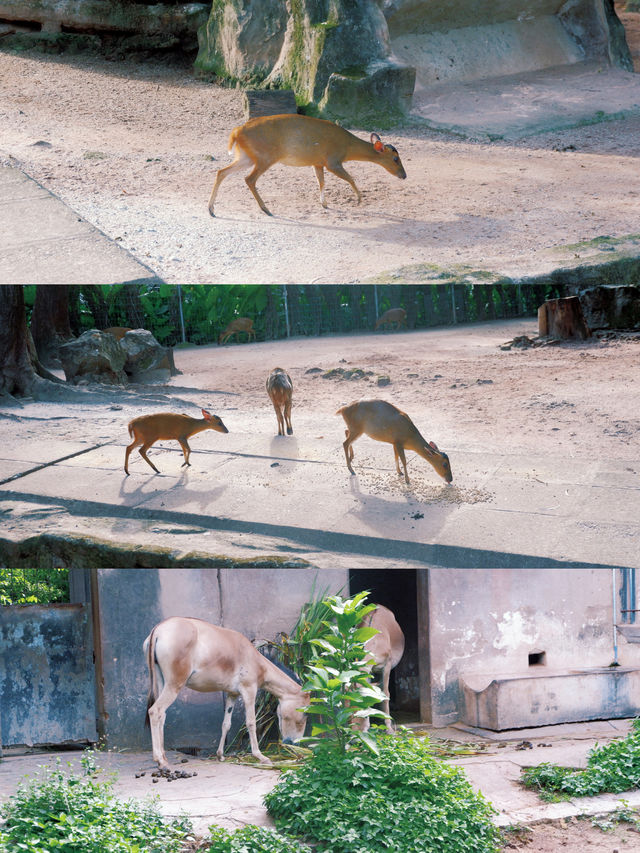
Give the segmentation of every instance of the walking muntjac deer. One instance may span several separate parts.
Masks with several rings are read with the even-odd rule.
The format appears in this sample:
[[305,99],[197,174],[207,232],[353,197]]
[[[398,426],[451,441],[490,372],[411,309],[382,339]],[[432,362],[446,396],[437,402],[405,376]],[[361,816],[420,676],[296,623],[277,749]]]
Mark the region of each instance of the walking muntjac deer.
[[278,435],[285,435],[285,420],[286,422],[286,431],[288,435],[292,435],[293,431],[291,421],[291,413],[293,386],[291,378],[282,368],[276,367],[271,372],[266,381],[266,388],[275,410],[278,423]]
[[251,318],[244,317],[240,318],[237,318],[231,321],[219,336],[218,341],[218,345],[225,343],[227,339],[233,335],[243,331],[247,333],[247,342],[249,342],[252,335],[254,340],[256,339],[256,334],[253,328],[253,321]]
[[397,472],[401,475],[399,458],[403,465],[405,481],[409,485],[405,455],[405,449],[412,450],[428,461],[436,471],[448,484],[453,480],[449,459],[446,453],[440,451],[434,442],[427,442],[406,414],[390,403],[383,400],[362,400],[340,408],[336,413],[342,415],[347,425],[345,432],[346,439],[343,445],[348,469],[352,475],[355,474],[351,464],[354,457],[352,443],[364,433],[376,440],[393,444]]
[[354,160],[371,162],[381,166],[394,176],[405,180],[406,174],[397,151],[391,144],[383,144],[378,134],[372,133],[368,143],[331,121],[295,114],[256,117],[231,131],[229,142],[229,154],[235,153],[234,162],[218,171],[209,202],[209,213],[215,217],[214,204],[221,183],[228,175],[253,167],[245,182],[264,213],[272,215],[257,191],[256,182],[261,175],[278,162],[291,166],[314,166],[319,187],[322,207],[327,208],[324,191],[324,168],[350,184],[360,204],[362,196],[352,177],[342,166],[345,161]]
[[177,440],[182,448],[185,461],[181,467],[189,466],[190,449],[187,438],[204,430],[210,429],[223,433],[229,432],[219,417],[211,414],[206,410],[202,409],[203,419],[194,418],[183,414],[169,413],[160,413],[143,416],[133,419],[128,426],[128,431],[134,442],[126,447],[124,467],[125,473],[129,476],[128,465],[129,455],[134,448],[139,446],[139,452],[142,457],[153,469],[157,473],[161,473],[147,456],[146,452],[157,440]]
[[403,324],[406,328],[406,311],[402,308],[396,308],[394,309],[390,309],[383,313],[377,321],[374,330],[375,332],[381,326],[395,324],[398,330]]

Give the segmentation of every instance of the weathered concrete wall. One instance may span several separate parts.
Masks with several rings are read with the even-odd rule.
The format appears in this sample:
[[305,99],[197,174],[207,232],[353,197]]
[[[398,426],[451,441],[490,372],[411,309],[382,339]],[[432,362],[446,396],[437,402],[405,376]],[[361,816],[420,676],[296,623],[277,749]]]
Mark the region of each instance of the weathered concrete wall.
[[[529,654],[544,654],[544,666],[548,671],[571,670],[609,666],[614,657],[612,614],[612,571],[607,569],[539,570],[431,570],[429,578],[429,642],[431,666],[431,693],[433,721],[437,726],[458,720],[464,706],[460,681],[464,676],[478,689],[488,686],[493,679],[513,675],[526,676],[542,668],[529,666]],[[630,645],[621,639],[619,647],[619,664],[640,667],[640,645]]]
[[89,608],[79,604],[43,605],[0,607],[0,696],[2,707],[0,742],[4,745],[54,744],[96,741],[95,696],[92,637]]
[[[108,745],[118,748],[150,749],[150,736],[144,722],[149,681],[141,645],[155,624],[170,616],[193,616],[240,631],[252,640],[274,639],[279,632],[291,630],[302,606],[310,597],[316,573],[308,570],[232,569],[164,569],[99,569],[98,573],[104,677],[105,725]],[[165,732],[167,749],[184,746],[216,749],[223,713],[222,694],[203,694],[185,689],[168,711]],[[346,571],[336,570],[322,572],[322,584],[336,591],[346,583]],[[241,723],[243,714],[237,710],[234,716]]]

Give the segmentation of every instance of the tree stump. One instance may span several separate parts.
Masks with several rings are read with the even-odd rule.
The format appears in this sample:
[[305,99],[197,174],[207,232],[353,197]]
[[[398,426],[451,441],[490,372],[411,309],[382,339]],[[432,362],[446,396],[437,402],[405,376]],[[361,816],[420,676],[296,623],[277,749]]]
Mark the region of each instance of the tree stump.
[[297,114],[297,107],[294,92],[290,90],[247,90],[244,94],[244,111],[246,120],[264,116],[286,114]]
[[556,339],[577,339],[584,340],[590,336],[590,331],[586,324],[579,299],[576,295],[571,297],[561,298],[546,301],[538,310],[539,337],[547,336]]

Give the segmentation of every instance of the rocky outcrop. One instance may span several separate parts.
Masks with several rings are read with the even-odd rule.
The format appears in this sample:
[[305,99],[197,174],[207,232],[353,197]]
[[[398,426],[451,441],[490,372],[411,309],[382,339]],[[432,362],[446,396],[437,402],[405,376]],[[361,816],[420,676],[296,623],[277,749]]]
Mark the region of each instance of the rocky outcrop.
[[628,285],[604,285],[579,291],[579,297],[583,313],[590,330],[607,329],[625,330],[630,329],[640,329],[640,286]]
[[59,356],[67,381],[76,384],[82,382],[98,382],[106,384],[126,384],[128,380],[124,369],[126,355],[121,346],[112,335],[93,329],[85,332],[77,339],[61,345],[59,349]]
[[125,353],[126,359],[123,369],[133,382],[146,381],[159,378],[168,378],[170,371],[170,365],[166,348],[160,344],[150,332],[144,329],[128,330],[120,340],[120,346]]
[[209,21],[199,32],[199,52],[195,67],[202,72],[210,72],[248,84],[279,88],[293,88],[299,103],[314,106],[322,116],[349,120],[351,124],[375,122],[378,127],[388,126],[406,113],[410,106],[415,80],[415,70],[395,60],[391,53],[386,21],[379,4],[373,0],[291,0],[284,4],[275,0],[214,0]]

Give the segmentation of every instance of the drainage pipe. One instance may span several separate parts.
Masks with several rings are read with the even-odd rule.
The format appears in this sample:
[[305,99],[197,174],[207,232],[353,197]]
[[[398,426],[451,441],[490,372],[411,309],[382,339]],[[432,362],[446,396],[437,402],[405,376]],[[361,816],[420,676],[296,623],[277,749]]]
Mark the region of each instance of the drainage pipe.
[[614,567],[612,570],[612,616],[614,659],[612,665],[617,666],[619,665],[618,660],[617,629],[616,623],[617,621],[616,594],[616,570]]

